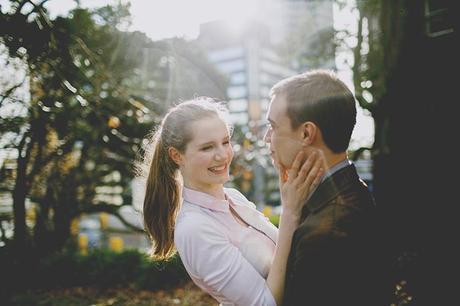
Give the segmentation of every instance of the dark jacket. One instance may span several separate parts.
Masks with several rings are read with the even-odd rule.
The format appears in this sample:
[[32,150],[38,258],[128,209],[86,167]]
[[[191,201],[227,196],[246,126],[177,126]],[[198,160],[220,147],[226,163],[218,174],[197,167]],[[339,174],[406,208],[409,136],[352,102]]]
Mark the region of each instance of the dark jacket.
[[284,306],[304,305],[309,306],[329,306],[334,305],[357,306],[364,305],[368,306],[383,305],[387,306],[388,280],[385,274],[386,262],[382,252],[379,223],[376,214],[376,206],[372,196],[364,182],[359,179],[354,164],[341,169],[321,183],[303,208],[301,222],[294,234],[287,267]]

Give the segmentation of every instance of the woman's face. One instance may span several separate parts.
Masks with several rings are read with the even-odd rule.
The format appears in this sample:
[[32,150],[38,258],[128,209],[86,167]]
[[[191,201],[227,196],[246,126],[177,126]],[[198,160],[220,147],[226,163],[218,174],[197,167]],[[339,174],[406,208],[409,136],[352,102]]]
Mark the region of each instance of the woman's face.
[[180,168],[184,181],[186,187],[204,192],[208,192],[222,187],[224,183],[229,180],[229,170],[233,155],[233,150],[230,141],[230,134],[227,126],[225,122],[217,116],[212,116],[193,122],[190,126],[192,137],[191,141],[187,144],[185,152],[181,156]]

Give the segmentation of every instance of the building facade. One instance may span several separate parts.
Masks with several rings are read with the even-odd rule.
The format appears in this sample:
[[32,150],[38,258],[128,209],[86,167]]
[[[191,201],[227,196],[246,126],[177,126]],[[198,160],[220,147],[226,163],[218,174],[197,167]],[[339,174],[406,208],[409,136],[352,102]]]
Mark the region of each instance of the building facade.
[[[226,21],[214,21],[200,25],[200,34],[197,41],[207,54],[210,61],[228,80],[227,94],[228,106],[232,122],[253,138],[254,150],[263,155],[265,145],[262,140],[265,131],[266,115],[268,109],[270,88],[280,80],[311,68],[335,68],[335,56],[333,45],[333,28],[333,1],[289,1],[271,0],[261,7],[260,13],[237,30]],[[260,207],[266,204],[279,205],[278,179],[274,167],[267,166],[268,150],[265,158],[261,157],[252,164],[251,186],[246,194]],[[319,40],[323,45],[319,51],[314,49],[319,46]],[[316,58],[309,62],[308,58]]]

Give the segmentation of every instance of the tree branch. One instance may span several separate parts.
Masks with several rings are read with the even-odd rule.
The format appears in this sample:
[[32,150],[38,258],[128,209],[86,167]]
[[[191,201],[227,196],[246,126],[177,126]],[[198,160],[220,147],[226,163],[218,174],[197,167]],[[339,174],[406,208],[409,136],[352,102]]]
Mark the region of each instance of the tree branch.
[[25,4],[29,2],[31,0],[24,0],[21,2],[19,2],[15,12],[14,11],[14,15],[20,13],[20,12]]
[[0,101],[0,107],[5,99],[9,97],[15,90],[23,85],[25,81],[25,77],[23,80],[23,81],[13,86],[4,92],[4,94],[0,95],[1,100]]
[[375,108],[375,104],[374,103],[370,103],[365,100],[359,91],[356,91],[355,96],[359,104],[362,108],[367,110],[369,111],[374,115]]
[[27,1],[26,1],[21,5],[23,5],[26,3],[30,3],[34,8],[28,13],[24,16],[28,16],[31,14],[35,12],[39,12],[42,17],[44,17],[48,24],[50,25],[49,20],[46,16],[46,19],[43,13],[42,15],[42,9],[44,4],[50,0],[44,0],[40,3],[39,4],[35,4],[33,1],[29,0]]
[[91,214],[89,213],[105,212],[110,214],[118,218],[123,225],[124,225],[135,232],[141,233],[145,233],[145,230],[129,222],[120,214],[119,209],[124,206],[121,206],[105,203],[98,203],[100,204],[89,205],[85,205],[81,210],[80,208],[79,213],[86,213]]
[[42,160],[39,164],[35,164],[35,165],[28,175],[29,179],[32,180],[35,175],[45,166],[55,158],[58,156],[61,156],[66,154],[69,153],[74,144],[73,139],[68,139],[66,142],[57,148],[51,153]]

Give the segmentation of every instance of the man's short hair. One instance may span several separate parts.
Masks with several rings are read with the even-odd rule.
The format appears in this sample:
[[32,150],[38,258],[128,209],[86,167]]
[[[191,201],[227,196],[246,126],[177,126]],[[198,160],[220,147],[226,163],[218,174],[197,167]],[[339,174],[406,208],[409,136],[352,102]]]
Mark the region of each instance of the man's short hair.
[[270,96],[275,96],[285,98],[287,106],[287,114],[291,122],[291,127],[294,129],[299,127],[303,123],[310,121],[316,124],[321,131],[325,143],[333,152],[337,153],[346,151],[348,147],[353,129],[356,123],[356,102],[352,93],[344,83],[339,79],[335,73],[329,70],[313,70],[308,72],[293,76],[282,80],[273,86],[270,92]]

